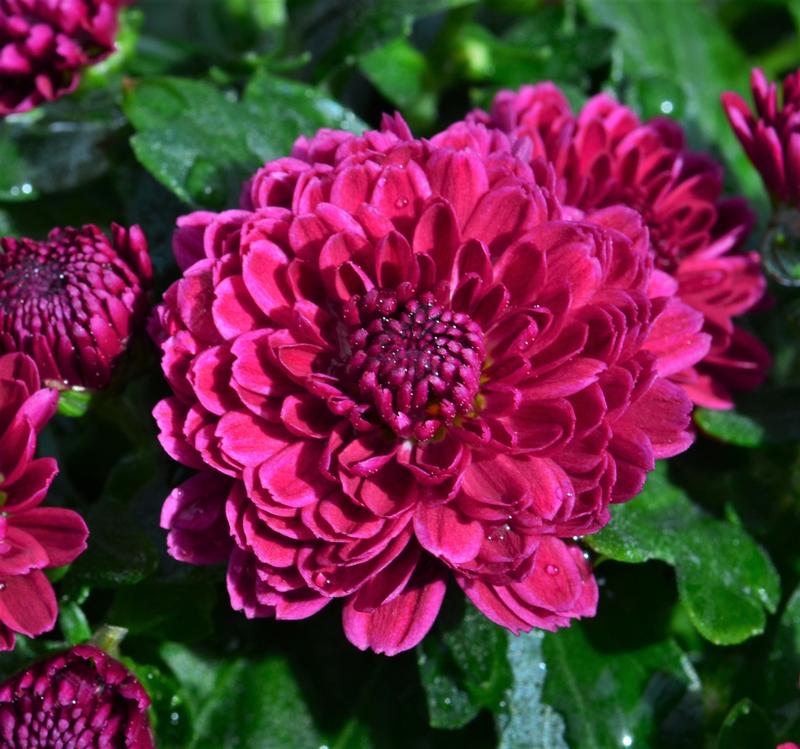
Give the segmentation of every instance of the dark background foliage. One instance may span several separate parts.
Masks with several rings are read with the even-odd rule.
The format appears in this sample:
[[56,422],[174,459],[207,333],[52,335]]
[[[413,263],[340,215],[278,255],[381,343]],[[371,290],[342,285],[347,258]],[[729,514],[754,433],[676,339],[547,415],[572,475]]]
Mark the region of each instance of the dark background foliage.
[[[392,659],[358,652],[343,639],[335,605],[305,623],[248,622],[228,608],[222,569],[192,569],[169,560],[158,521],[161,502],[185,473],[160,452],[149,410],[164,392],[153,346],[137,339],[110,389],[94,397],[67,393],[39,448],[58,459],[62,471],[50,499],[82,510],[93,532],[88,552],[58,577],[61,614],[56,632],[0,657],[0,671],[7,674],[41,653],[85,640],[105,624],[128,629],[121,651],[151,693],[159,748],[165,749],[290,748],[371,749],[498,746],[502,749],[605,749],[614,747],[774,749],[777,741],[800,738],[800,390],[798,290],[773,284],[774,306],[751,321],[776,356],[772,379],[758,395],[741,398],[736,412],[695,414],[704,431],[689,453],[660,468],[638,500],[617,509],[612,526],[589,541],[602,590],[598,618],[557,633],[513,637],[491,624],[452,590],[436,628],[417,650]],[[549,78],[561,84],[577,107],[589,94],[609,89],[645,117],[668,113],[683,124],[694,147],[711,152],[727,166],[730,191],[747,194],[761,217],[751,245],[758,247],[770,214],[757,178],[729,132],[718,101],[721,90],[745,90],[753,63],[775,77],[800,65],[798,0],[564,0],[141,0],[125,12],[118,53],[88,73],[76,95],[0,125],[0,232],[41,237],[55,224],[142,223],[151,241],[159,292],[176,276],[169,243],[176,216],[193,208],[232,206],[242,180],[264,161],[287,153],[296,136],[325,126],[355,129],[378,125],[381,111],[401,110],[418,135],[427,135],[490,100],[495,90]]]

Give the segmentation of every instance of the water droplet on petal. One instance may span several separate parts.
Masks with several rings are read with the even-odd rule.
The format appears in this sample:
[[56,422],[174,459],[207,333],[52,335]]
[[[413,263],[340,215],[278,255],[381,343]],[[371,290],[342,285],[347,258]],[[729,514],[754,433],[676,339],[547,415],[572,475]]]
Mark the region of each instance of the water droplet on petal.
[[314,576],[314,582],[317,587],[324,587],[329,586],[331,582],[329,578],[325,574],[321,572],[317,572]]
[[552,576],[554,576],[558,574],[560,570],[558,566],[550,564],[548,564],[545,569],[546,573]]
[[409,201],[405,198],[398,198],[395,203],[395,207],[399,209],[403,208],[407,206]]

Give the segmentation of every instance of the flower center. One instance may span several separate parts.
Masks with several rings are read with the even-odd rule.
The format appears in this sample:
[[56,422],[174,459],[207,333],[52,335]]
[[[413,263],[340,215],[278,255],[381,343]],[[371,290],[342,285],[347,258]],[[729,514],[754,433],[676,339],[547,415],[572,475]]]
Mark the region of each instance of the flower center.
[[37,254],[0,252],[0,306],[7,308],[31,298],[41,298],[61,293],[65,285],[64,260],[60,258],[50,258]]
[[118,696],[103,696],[107,688],[105,683],[91,675],[76,669],[71,673],[57,675],[43,694],[24,694],[14,699],[13,708],[6,710],[4,729],[0,737],[12,741],[1,745],[30,749],[41,747],[78,747],[121,746],[125,724],[120,718],[124,713]]
[[440,428],[473,411],[480,384],[480,376],[485,354],[482,330],[469,316],[451,310],[441,301],[447,297],[444,285],[436,291],[417,294],[411,284],[404,283],[393,290],[373,289],[363,296],[354,296],[345,304],[344,319],[347,326],[345,351],[344,375],[360,399],[369,401],[374,406],[382,420],[400,436],[426,440],[434,436]]

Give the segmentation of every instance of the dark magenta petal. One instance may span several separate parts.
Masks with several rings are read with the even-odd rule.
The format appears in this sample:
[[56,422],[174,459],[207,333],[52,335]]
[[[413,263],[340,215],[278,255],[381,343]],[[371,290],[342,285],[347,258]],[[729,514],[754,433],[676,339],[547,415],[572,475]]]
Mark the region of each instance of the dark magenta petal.
[[98,649],[88,645],[80,645],[67,652],[39,662],[0,685],[0,736],[4,744],[24,749],[45,746],[118,746],[127,749],[152,749],[155,745],[147,714],[150,699],[138,680],[120,663]]

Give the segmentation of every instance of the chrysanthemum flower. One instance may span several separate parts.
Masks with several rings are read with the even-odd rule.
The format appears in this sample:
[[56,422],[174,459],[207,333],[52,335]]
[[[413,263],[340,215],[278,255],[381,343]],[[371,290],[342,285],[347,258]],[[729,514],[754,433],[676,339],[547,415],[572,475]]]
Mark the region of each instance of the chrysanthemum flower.
[[101,388],[109,382],[114,363],[124,350],[134,325],[146,310],[146,288],[153,277],[146,239],[138,226],[127,229],[114,225],[112,242],[96,225],[80,228],[54,228],[46,241],[5,237],[0,240],[0,352],[20,351],[29,354],[36,362],[44,380],[57,387]]
[[344,599],[345,634],[357,646],[391,654],[411,647],[425,635],[437,615],[450,575],[485,615],[516,632],[537,627],[552,629],[594,612],[598,593],[587,560],[570,538],[599,529],[609,520],[608,504],[635,496],[656,460],[687,448],[690,402],[681,389],[658,375],[647,341],[667,301],[648,297],[651,269],[646,230],[635,212],[621,207],[597,214],[592,223],[562,221],[546,170],[536,171],[505,148],[490,153],[452,143],[415,141],[401,121],[385,120],[382,131],[356,136],[324,131],[311,141],[300,141],[292,157],[267,164],[249,183],[241,209],[181,218],[174,246],[184,276],[168,290],[158,313],[164,372],[175,393],[155,408],[163,446],[175,459],[202,472],[175,490],[162,509],[171,555],[194,564],[228,560],[228,590],[234,607],[249,616],[308,617],[336,598]]
[[[632,206],[643,216],[650,233],[651,246],[658,272],[654,276],[652,293],[658,296],[673,294],[703,316],[703,329],[711,338],[710,350],[697,366],[663,367],[660,372],[682,385],[697,404],[712,408],[731,408],[731,391],[754,388],[763,381],[770,363],[769,354],[759,341],[734,324],[733,319],[753,308],[765,293],[765,281],[758,254],[740,249],[753,221],[744,199],[721,197],[723,182],[722,168],[708,157],[686,150],[682,128],[674,121],[661,117],[642,123],[632,111],[603,93],[591,99],[576,117],[561,91],[549,82],[497,94],[489,113],[476,112],[468,119],[502,130],[534,158],[544,158],[552,164],[558,176],[557,193],[570,216],[590,217],[593,211],[617,204]],[[687,327],[687,319],[674,316],[661,319],[665,335],[676,334]]]
[[151,749],[155,746],[147,715],[150,699],[141,684],[123,665],[95,647],[83,644],[66,652],[37,663],[0,685],[0,744],[14,749],[77,748]]
[[37,435],[55,411],[58,397],[55,391],[42,388],[34,361],[22,354],[7,354],[0,357],[0,525],[0,651],[14,648],[15,632],[33,637],[52,628],[57,617],[57,601],[44,570],[71,563],[86,547],[87,528],[80,516],[72,510],[40,506],[57,471],[56,461],[51,458],[34,458]]
[[78,86],[82,69],[105,58],[113,51],[118,22],[119,9],[125,0],[0,0],[0,117],[13,113],[23,112],[71,92]]
[[751,87],[756,112],[752,112],[742,97],[733,92],[722,93],[722,103],[733,130],[749,158],[760,174],[766,188],[776,203],[781,203],[800,209],[800,71],[796,71],[784,78],[782,102],[778,102],[777,85],[769,82],[761,69],[754,69],[751,74]]

